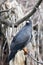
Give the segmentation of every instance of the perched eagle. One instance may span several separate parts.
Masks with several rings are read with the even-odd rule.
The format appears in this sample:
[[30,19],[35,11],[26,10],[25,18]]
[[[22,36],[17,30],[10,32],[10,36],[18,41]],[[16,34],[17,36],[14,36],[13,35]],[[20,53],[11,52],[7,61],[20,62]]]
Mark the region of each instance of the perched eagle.
[[11,51],[9,55],[6,60],[8,62],[14,58],[16,53],[17,53],[17,51],[22,49],[27,45],[27,41],[29,41],[30,43],[32,36],[32,21],[30,19],[29,22],[28,20],[22,29],[21,29],[13,39],[11,43],[10,49]]

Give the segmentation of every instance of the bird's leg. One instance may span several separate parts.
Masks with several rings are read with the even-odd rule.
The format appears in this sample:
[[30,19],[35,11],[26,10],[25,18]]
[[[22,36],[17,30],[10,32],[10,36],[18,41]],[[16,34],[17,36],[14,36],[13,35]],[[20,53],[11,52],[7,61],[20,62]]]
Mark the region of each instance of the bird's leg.
[[28,50],[25,46],[23,49],[25,55],[28,54]]

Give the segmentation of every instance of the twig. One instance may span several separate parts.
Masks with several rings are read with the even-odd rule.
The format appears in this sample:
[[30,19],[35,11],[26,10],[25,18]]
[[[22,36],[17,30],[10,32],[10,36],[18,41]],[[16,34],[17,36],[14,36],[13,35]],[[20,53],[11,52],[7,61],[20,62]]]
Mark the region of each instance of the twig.
[[10,12],[8,11],[12,9],[10,8],[11,9],[1,10],[0,13],[6,12]]
[[38,63],[43,64],[43,61],[37,61],[34,57],[33,59],[33,55],[28,53],[28,57],[29,55],[34,61]]

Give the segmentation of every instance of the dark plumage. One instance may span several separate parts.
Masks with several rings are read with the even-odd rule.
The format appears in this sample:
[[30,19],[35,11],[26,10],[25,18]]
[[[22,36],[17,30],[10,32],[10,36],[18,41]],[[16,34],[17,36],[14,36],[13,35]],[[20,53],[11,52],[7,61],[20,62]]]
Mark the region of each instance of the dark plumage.
[[17,34],[13,39],[11,43],[10,50],[11,48],[11,52],[7,58],[7,62],[8,62],[12,59],[13,59],[18,50],[20,49],[20,50],[25,47],[27,43],[25,42],[29,41],[30,42],[31,41],[32,31],[32,21],[30,19],[29,22],[28,21],[25,25]]

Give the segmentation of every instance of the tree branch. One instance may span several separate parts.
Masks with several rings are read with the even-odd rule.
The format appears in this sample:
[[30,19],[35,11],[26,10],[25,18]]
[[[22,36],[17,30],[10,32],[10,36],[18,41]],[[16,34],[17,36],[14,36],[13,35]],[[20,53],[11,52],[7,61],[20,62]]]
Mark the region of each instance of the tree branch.
[[34,58],[32,54],[28,53],[28,57],[29,55],[32,59],[33,60],[38,63],[41,64],[43,64],[43,61],[36,61],[38,60]]
[[[30,13],[28,11],[28,14],[27,14],[22,18],[15,23],[14,26],[15,27],[16,27],[23,22],[31,17],[36,11],[40,4],[41,4],[42,0],[39,0],[38,2]],[[12,22],[11,24],[10,22],[5,20],[5,21],[0,19],[0,22],[7,25],[11,27],[12,26]]]
[[12,9],[10,8],[11,9],[1,10],[0,9],[0,14],[4,12],[10,12],[8,11]]
[[15,24],[17,26],[24,21],[31,17],[36,11],[40,4],[41,4],[42,0],[39,0],[38,2],[30,13],[28,12],[29,13],[25,15],[22,19],[18,20]]

